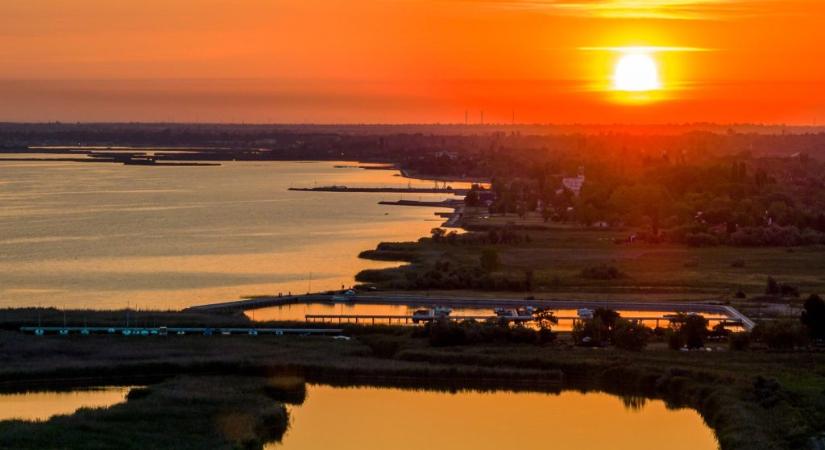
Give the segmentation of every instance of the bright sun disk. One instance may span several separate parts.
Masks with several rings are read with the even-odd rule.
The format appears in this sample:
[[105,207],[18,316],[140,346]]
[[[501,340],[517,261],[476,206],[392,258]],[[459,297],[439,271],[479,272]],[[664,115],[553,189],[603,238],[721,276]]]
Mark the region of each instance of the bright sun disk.
[[642,52],[627,52],[620,57],[614,68],[613,85],[613,89],[618,91],[637,92],[643,92],[656,90],[661,88],[657,63],[650,54]]

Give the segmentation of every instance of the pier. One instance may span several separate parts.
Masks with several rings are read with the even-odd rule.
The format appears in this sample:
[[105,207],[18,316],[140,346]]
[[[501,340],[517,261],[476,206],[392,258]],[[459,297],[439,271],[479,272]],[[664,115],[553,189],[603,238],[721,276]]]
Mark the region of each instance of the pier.
[[[749,332],[755,327],[755,322],[733,307],[726,305],[706,303],[610,301],[582,300],[564,300],[469,297],[452,297],[369,293],[357,295],[349,298],[348,303],[403,305],[412,305],[424,307],[444,306],[456,308],[465,307],[487,308],[492,309],[498,307],[510,308],[527,305],[558,310],[586,308],[590,309],[605,308],[621,311],[660,311],[705,314],[710,313],[723,315],[727,318],[707,319],[714,324],[724,319],[726,323],[740,325]],[[222,313],[301,303],[333,303],[335,295],[331,294],[309,294],[305,295],[264,297],[196,306],[185,309],[185,311]],[[358,316],[358,323],[372,323],[372,316]],[[375,316],[376,321],[391,321],[387,317]],[[405,316],[395,317],[391,320],[403,323]],[[321,318],[314,317],[313,320],[321,321]],[[658,320],[669,320],[663,317]],[[649,320],[655,318],[643,318]],[[341,323],[346,319],[342,318]]]
[[410,188],[360,187],[334,186],[321,186],[323,187],[301,188],[289,188],[289,190],[294,191],[327,192],[384,193],[411,194],[450,194],[460,196],[466,196],[470,189],[436,188]]
[[[395,324],[424,323],[442,319],[457,322],[468,320],[484,322],[494,320],[504,320],[510,322],[527,322],[537,320],[533,315],[506,316],[490,315],[481,315],[441,316],[437,317],[410,315],[383,315],[361,314],[307,314],[304,319],[308,323],[337,323],[342,324],[346,323],[363,324]],[[622,316],[622,318],[631,321],[643,323],[655,323],[654,328],[659,328],[662,323],[671,324],[679,320],[665,316],[657,317],[644,317]],[[722,324],[726,326],[745,326],[741,320],[728,318],[706,318],[709,324]],[[555,316],[559,323],[568,321],[574,324],[583,319],[577,316]]]
[[535,320],[534,316],[498,316],[494,315],[474,316],[465,315],[463,316],[440,316],[436,317],[428,316],[406,315],[367,315],[355,314],[351,315],[343,314],[307,314],[304,319],[309,323],[354,323],[371,324],[382,323],[385,321],[389,324],[398,323],[402,323],[406,324],[410,323],[427,322],[440,319],[444,319],[457,322],[467,320],[471,320],[484,321],[494,319],[504,320],[518,322],[525,322]]

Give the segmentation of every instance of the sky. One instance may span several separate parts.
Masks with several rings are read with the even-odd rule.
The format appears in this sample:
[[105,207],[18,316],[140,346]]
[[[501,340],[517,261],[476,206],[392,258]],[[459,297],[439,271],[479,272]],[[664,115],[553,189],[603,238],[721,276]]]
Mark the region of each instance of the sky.
[[[825,0],[155,0],[28,0],[0,2],[0,121],[141,121],[290,123],[480,123],[543,123],[681,123],[690,122],[822,124],[825,114]],[[642,48],[655,61],[662,88],[636,97],[611,87],[616,64],[629,47]]]

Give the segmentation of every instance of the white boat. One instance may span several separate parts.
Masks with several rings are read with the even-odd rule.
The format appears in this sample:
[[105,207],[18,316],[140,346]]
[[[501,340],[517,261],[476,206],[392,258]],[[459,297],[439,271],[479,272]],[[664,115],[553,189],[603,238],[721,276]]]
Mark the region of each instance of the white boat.
[[498,307],[493,309],[495,310],[494,311],[497,316],[502,317],[512,317],[518,315],[517,311],[510,309]]
[[332,301],[335,302],[352,302],[355,298],[357,293],[353,290],[349,289],[351,290],[347,290],[341,295],[335,295],[332,297]]
[[433,320],[437,318],[448,317],[452,313],[452,309],[448,307],[437,306],[430,309],[420,309],[415,311],[412,315],[414,324],[422,320],[426,321]]
[[448,316],[452,313],[452,309],[448,307],[441,306],[437,306],[432,309],[433,314],[438,317]]

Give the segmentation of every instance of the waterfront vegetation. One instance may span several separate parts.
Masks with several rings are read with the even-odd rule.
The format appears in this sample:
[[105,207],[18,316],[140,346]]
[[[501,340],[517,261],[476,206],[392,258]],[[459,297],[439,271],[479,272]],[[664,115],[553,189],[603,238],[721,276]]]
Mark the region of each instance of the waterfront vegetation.
[[[0,388],[10,391],[115,382],[149,385],[133,390],[124,404],[57,417],[41,423],[0,421],[0,447],[25,448],[146,448],[257,448],[280,439],[289,422],[283,403],[301,403],[304,381],[338,384],[375,384],[429,389],[598,390],[632,398],[662,398],[671,406],[695,408],[715,431],[723,450],[821,448],[825,446],[825,303],[815,294],[825,292],[825,200],[821,178],[823,163],[802,153],[788,158],[753,155],[743,149],[775,144],[774,138],[737,135],[692,135],[624,140],[637,148],[618,151],[600,136],[525,138],[515,134],[477,138],[454,137],[435,144],[425,136],[307,138],[301,154],[323,159],[358,150],[367,158],[386,158],[419,176],[491,179],[490,189],[475,189],[467,197],[457,222],[467,233],[438,229],[417,242],[384,242],[360,255],[368,259],[408,262],[402,267],[361,271],[356,280],[377,290],[464,293],[526,301],[539,297],[657,300],[698,300],[727,303],[760,320],[753,332],[730,332],[692,314],[679,317],[673,329],[651,329],[607,309],[595,310],[592,319],[578,321],[570,333],[555,332],[552,312],[538,311],[536,325],[440,320],[416,327],[341,325],[350,340],[303,336],[33,336],[19,333],[20,325],[255,327],[298,325],[293,323],[252,322],[240,313],[63,310],[35,308],[0,310]],[[212,159],[294,159],[293,147],[249,152],[205,152]],[[821,136],[783,142],[783,150],[810,148]],[[584,182],[576,194],[564,181],[582,173]],[[442,153],[444,142],[459,149],[456,155]],[[410,145],[428,149],[408,157]],[[672,153],[661,152],[663,141]]]
[[[122,429],[100,443],[122,443],[124,449],[157,441],[156,447],[173,447],[170,436],[187,437],[198,430],[207,430],[205,437],[192,437],[194,445],[214,436],[215,444],[201,448],[228,448],[240,443],[255,448],[278,435],[260,435],[259,424],[282,423],[278,402],[301,401],[301,390],[293,388],[297,379],[338,384],[369,384],[443,389],[495,388],[541,390],[575,389],[604,391],[619,395],[661,398],[673,406],[695,407],[717,434],[722,449],[786,449],[807,447],[825,428],[825,355],[807,344],[789,351],[775,351],[756,338],[748,347],[705,335],[701,351],[670,351],[666,337],[647,332],[644,347],[632,345],[634,332],[625,332],[620,318],[616,318],[610,337],[594,348],[582,346],[573,334],[551,332],[542,339],[540,330],[484,324],[436,323],[428,327],[346,326],[350,341],[319,337],[283,336],[168,336],[142,337],[100,336],[36,337],[11,331],[0,331],[0,381],[6,391],[76,382],[101,384],[118,380],[132,384],[151,384],[147,391],[134,391],[127,403],[102,410],[83,410],[71,416],[54,418],[44,423],[0,422],[0,442],[22,448],[49,447],[56,435],[66,436],[66,448],[80,448],[75,440],[109,436],[114,426]],[[251,377],[251,381],[237,381],[212,377]],[[176,429],[176,433],[154,436],[163,430]],[[288,381],[271,381],[287,374]]]
[[[469,210],[465,215],[469,232],[458,235],[452,240],[429,237],[414,243],[382,243],[374,250],[362,253],[362,257],[410,262],[398,268],[362,271],[357,277],[359,281],[387,289],[471,290],[528,292],[569,297],[596,296],[630,297],[715,298],[752,306],[771,303],[800,305],[801,301],[796,295],[825,292],[825,246],[789,247],[693,247],[668,243],[628,242],[629,229],[589,229],[571,226],[557,225],[546,228],[535,228],[513,216],[485,218],[483,211]],[[767,289],[771,278],[779,285],[787,285],[785,294]],[[492,267],[481,259],[491,259],[490,254],[495,254],[498,264]]]
[[261,448],[265,442],[279,441],[288,424],[287,412],[280,399],[294,390],[303,391],[304,383],[284,385],[278,378],[226,376],[179,376],[142,388],[134,388],[129,392],[126,402],[106,408],[82,409],[71,415],[57,416],[43,422],[8,421],[0,422],[0,447],[20,449],[60,448],[65,449],[134,449],[147,448],[190,449]]

